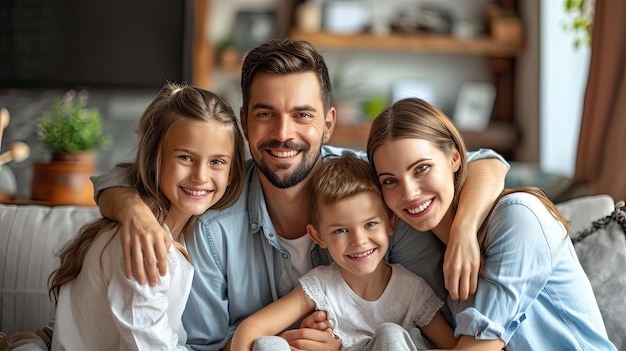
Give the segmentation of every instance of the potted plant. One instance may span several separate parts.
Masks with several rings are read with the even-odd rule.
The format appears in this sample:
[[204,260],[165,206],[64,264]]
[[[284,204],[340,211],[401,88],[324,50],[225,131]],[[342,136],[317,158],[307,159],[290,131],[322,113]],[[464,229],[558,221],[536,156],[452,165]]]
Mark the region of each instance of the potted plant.
[[37,136],[44,148],[51,153],[51,161],[47,163],[33,163],[33,179],[31,185],[31,199],[42,201],[55,205],[95,205],[93,198],[93,190],[89,178],[95,171],[95,151],[105,147],[111,143],[111,137],[103,133],[100,113],[96,108],[86,108],[87,93],[77,95],[75,91],[70,91],[57,100],[51,114],[42,116],[37,122]]

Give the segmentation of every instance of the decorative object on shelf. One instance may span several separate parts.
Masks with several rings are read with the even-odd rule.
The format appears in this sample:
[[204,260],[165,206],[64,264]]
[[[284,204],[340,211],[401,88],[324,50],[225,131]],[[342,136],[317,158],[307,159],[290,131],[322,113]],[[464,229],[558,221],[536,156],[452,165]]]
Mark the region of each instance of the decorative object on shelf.
[[581,44],[591,47],[591,33],[595,8],[595,0],[564,0],[564,6],[566,14],[570,16],[569,22],[563,24],[563,30],[575,32],[574,44],[575,48],[579,48]]
[[444,6],[436,5],[434,3],[418,4],[416,23],[418,29],[422,31],[435,33],[446,34],[451,32],[453,22],[450,10]]
[[452,34],[455,38],[462,39],[466,39],[473,38],[477,37],[480,33],[479,27],[475,22],[468,20],[462,19],[454,22],[452,29]]
[[491,116],[495,99],[496,91],[492,83],[485,82],[466,82],[461,87],[454,114],[453,119],[459,129],[469,131],[483,131],[487,129]]
[[26,143],[20,142],[13,142],[9,147],[9,151],[3,152],[5,153],[0,154],[0,166],[1,166],[12,161],[17,162],[22,162],[30,156],[30,149]]
[[96,108],[86,109],[87,93],[83,92],[77,97],[75,91],[69,91],[56,102],[52,115],[41,117],[37,122],[37,135],[44,148],[51,153],[51,161],[47,163],[33,163],[33,177],[31,185],[31,196],[33,200],[43,201],[53,205],[82,205],[91,206],[95,205],[93,198],[93,189],[89,178],[95,171],[95,151],[109,145],[111,141],[111,136],[103,134],[100,113]]
[[386,1],[370,1],[371,20],[370,31],[372,34],[377,36],[382,37],[388,36],[391,32],[391,25],[389,15],[387,9],[389,5]]
[[298,5],[297,6],[295,11],[296,17],[296,24],[300,31],[304,33],[315,33],[320,31],[322,26],[322,2],[319,0],[306,0]]
[[[9,167],[1,167],[11,161],[16,162],[21,162],[27,159],[30,155],[30,149],[28,145],[22,142],[14,142],[9,146],[9,150],[0,154],[0,203],[11,202],[16,191],[17,187],[15,176]],[[10,113],[6,108],[2,107],[0,110],[0,146],[1,144],[4,130],[10,122]]]
[[237,46],[237,41],[234,35],[228,35],[228,36],[219,41],[216,46],[217,61],[222,68],[229,70],[236,71],[240,71],[240,57],[239,52]]
[[432,3],[419,4],[416,6],[403,6],[396,11],[391,21],[391,28],[394,32],[403,33],[428,33],[449,34],[452,29],[453,21],[451,11],[445,6],[437,4]]
[[504,9],[496,4],[492,4],[486,8],[486,16],[489,22],[491,34],[492,38],[497,42],[515,45],[520,45],[523,41],[523,28],[521,20],[514,11]]
[[330,33],[343,34],[354,34],[359,33],[367,29],[370,25],[370,15],[369,8],[365,2],[350,0],[329,0],[324,2],[323,9],[323,26],[324,30]]

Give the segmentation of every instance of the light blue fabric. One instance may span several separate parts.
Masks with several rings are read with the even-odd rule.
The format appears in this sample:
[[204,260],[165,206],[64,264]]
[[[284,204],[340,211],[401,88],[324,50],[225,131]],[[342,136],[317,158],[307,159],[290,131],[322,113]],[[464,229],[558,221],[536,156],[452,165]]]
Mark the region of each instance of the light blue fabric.
[[[248,316],[290,291],[296,282],[290,281],[291,258],[289,252],[281,246],[267,210],[256,166],[249,159],[244,190],[237,202],[227,209],[206,211],[200,218],[193,234],[189,236],[187,247],[195,272],[191,291],[183,318],[183,324],[187,333],[187,345],[196,350],[221,350],[233,334],[237,325]],[[403,222],[399,222],[391,239],[387,262],[401,264],[424,279],[444,302],[447,295],[444,289],[442,268],[444,246],[433,234],[417,232]],[[100,191],[111,186],[129,185],[122,170],[116,167],[110,174],[93,178],[96,200]],[[366,159],[366,153],[336,147],[322,146],[322,160],[345,155],[354,155]],[[330,255],[324,250],[313,244],[309,254],[313,267],[331,262]],[[468,153],[468,161],[487,158],[498,158],[508,166],[507,162],[498,154],[488,148]],[[450,323],[451,316],[445,305],[441,312]]]
[[560,222],[555,219],[537,197],[527,193],[513,193],[502,198],[495,207],[490,219],[487,235],[488,245],[482,274],[479,278],[477,291],[473,301],[463,304],[452,304],[451,308],[457,312],[455,335],[470,335],[482,339],[501,339],[506,341],[506,351],[537,350],[616,350],[609,340],[589,281],[578,260],[571,241]]

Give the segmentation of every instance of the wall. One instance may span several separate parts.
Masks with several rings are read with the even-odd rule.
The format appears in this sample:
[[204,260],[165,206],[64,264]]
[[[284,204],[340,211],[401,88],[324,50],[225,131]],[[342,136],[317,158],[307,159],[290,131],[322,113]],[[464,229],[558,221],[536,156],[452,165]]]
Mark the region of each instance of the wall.
[[520,15],[524,24],[525,34],[525,50],[516,60],[515,104],[514,109],[520,131],[523,136],[515,156],[518,161],[530,163],[534,166],[539,162],[539,48],[539,0],[526,0],[519,4]]
[[586,47],[581,47],[577,50],[573,47],[574,34],[562,31],[562,22],[567,19],[563,10],[563,1],[543,0],[540,4],[540,26],[541,30],[540,49],[540,78],[539,82],[540,104],[540,165],[542,170],[568,176],[572,176],[574,172],[578,138],[589,65],[590,49]]

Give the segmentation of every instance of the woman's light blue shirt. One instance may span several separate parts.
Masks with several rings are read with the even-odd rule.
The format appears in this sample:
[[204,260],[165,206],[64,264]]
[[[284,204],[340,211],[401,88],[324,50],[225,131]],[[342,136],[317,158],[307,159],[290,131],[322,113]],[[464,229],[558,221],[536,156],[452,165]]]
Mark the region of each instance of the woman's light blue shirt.
[[519,192],[507,195],[498,202],[489,219],[487,233],[488,242],[483,269],[473,301],[463,304],[448,303],[457,313],[455,335],[472,335],[479,339],[504,339],[507,351],[538,350],[616,350],[608,339],[602,318],[590,283],[579,262],[572,243],[563,226],[534,195]]

